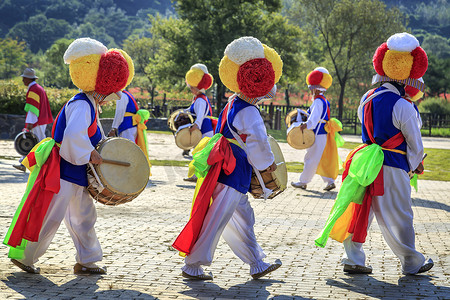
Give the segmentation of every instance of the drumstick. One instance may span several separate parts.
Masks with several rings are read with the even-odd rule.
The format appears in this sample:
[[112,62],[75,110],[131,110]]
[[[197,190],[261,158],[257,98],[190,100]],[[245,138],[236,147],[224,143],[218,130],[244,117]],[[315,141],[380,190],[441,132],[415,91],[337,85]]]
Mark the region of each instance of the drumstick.
[[115,165],[126,166],[130,166],[131,164],[127,162],[125,162],[113,160],[102,158],[103,163],[113,164]]

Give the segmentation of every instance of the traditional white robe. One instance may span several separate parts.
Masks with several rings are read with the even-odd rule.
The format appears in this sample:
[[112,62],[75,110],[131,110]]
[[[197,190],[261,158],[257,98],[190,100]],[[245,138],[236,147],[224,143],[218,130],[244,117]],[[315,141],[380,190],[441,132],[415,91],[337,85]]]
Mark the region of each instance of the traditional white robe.
[[[425,258],[422,254],[415,250],[415,235],[413,225],[413,212],[412,208],[410,180],[408,174],[403,169],[383,165],[384,187],[384,196],[374,196],[372,203],[369,222],[369,227],[374,214],[382,234],[387,243],[396,256],[400,259],[402,266],[402,270],[404,274],[415,274],[425,262]],[[412,105],[404,99],[399,99],[393,107],[392,118],[394,126],[402,132],[407,144],[407,159],[411,170],[415,170],[422,161],[423,153],[423,147],[417,113]],[[351,241],[351,235],[344,242],[345,253],[342,262],[344,264],[365,266],[365,254],[362,248],[362,244]],[[383,86],[398,94],[398,90],[390,84],[386,82]],[[357,112],[361,121],[362,119],[362,109],[361,105]]]
[[[95,231],[94,226],[97,216],[94,204],[85,187],[77,185],[62,179],[60,181],[61,186],[59,193],[54,195],[46,215],[43,222],[38,242],[28,242],[25,251],[25,257],[20,261],[26,265],[33,265],[46,251],[58,229],[63,218],[73,240],[76,250],[76,261],[83,265],[88,265],[102,260],[102,250]],[[90,158],[90,154],[94,149],[88,137],[88,129],[91,123],[91,111],[89,105],[84,101],[78,100],[67,106],[65,110],[67,125],[61,145],[60,152],[61,157],[73,164],[80,165],[88,163]],[[89,96],[88,96],[95,108],[96,106],[95,101]],[[97,126],[102,126],[99,122]]]
[[[255,274],[263,271],[271,266],[262,259],[266,256],[257,241],[253,229],[255,221],[254,212],[248,200],[248,196],[239,192],[233,188],[218,182],[212,197],[213,202],[208,211],[199,236],[191,252],[185,259],[185,265],[181,270],[193,276],[203,274],[202,265],[211,265],[217,244],[221,235],[232,250],[242,261],[250,265],[250,274]],[[266,129],[259,112],[255,107],[249,106],[239,111],[236,115],[232,125],[237,129],[238,134],[247,134],[246,143],[251,161],[258,170],[266,170],[274,161],[274,157],[267,139]]]

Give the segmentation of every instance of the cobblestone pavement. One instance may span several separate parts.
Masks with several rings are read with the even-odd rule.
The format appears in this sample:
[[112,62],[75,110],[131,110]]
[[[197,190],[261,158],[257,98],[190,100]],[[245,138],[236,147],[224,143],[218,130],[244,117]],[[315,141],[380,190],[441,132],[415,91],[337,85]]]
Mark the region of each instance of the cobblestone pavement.
[[[255,233],[266,254],[268,262],[280,259],[283,263],[282,267],[261,280],[252,280],[249,274],[249,267],[235,256],[224,241],[220,240],[212,265],[205,268],[206,272],[211,272],[215,279],[211,282],[194,282],[185,280],[180,276],[183,260],[170,245],[187,221],[195,185],[182,180],[187,172],[187,167],[152,167],[152,177],[143,193],[132,202],[115,207],[108,207],[101,204],[96,205],[98,214],[96,228],[104,253],[103,265],[107,266],[109,274],[101,276],[75,276],[72,270],[75,260],[75,249],[65,226],[61,226],[47,252],[37,264],[41,269],[41,275],[26,274],[13,265],[7,257],[7,246],[0,247],[0,299],[10,298],[15,299],[105,299],[110,298],[133,299],[322,299],[450,299],[450,241],[449,237],[450,225],[450,186],[448,182],[428,181],[419,181],[419,192],[413,191],[413,207],[415,215],[416,243],[417,249],[435,261],[434,269],[424,275],[406,276],[401,274],[400,264],[383,239],[375,221],[372,226],[365,246],[368,263],[373,266],[374,273],[370,275],[351,275],[343,273],[339,262],[343,252],[342,244],[330,240],[324,249],[314,246],[314,239],[321,229],[338,191],[322,192],[324,184],[317,175],[306,191],[290,187],[276,198],[267,201],[250,199],[256,215]],[[25,187],[27,176],[11,167],[15,160],[0,158],[0,237],[2,241]],[[7,157],[1,145],[13,146],[9,142],[0,141],[0,152]],[[180,153],[178,148],[165,147],[165,152]],[[289,182],[297,180],[299,174],[289,173]]]

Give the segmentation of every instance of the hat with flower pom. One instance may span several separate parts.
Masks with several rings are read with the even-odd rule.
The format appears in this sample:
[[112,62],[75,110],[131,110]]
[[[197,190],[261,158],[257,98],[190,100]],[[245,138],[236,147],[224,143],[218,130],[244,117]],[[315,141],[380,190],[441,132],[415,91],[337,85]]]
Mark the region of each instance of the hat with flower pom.
[[197,63],[192,66],[185,76],[186,82],[189,86],[197,87],[200,90],[204,89],[205,90],[209,89],[212,86],[213,82],[213,78],[208,72],[208,71],[207,67],[203,64]]
[[327,69],[323,67],[317,67],[306,76],[306,83],[307,83],[310,90],[312,90],[316,89],[324,91],[328,89],[331,86],[332,82],[332,78]]
[[133,61],[125,51],[118,49],[112,49],[108,50],[103,44],[96,40],[89,38],[81,38],[73,41],[65,52],[64,57],[65,64],[69,64],[70,75],[73,83],[84,92],[91,92],[99,98],[104,99],[111,94],[118,93],[126,87],[132,80],[134,76],[134,68]]
[[276,84],[279,80],[282,74],[282,68],[283,64],[281,58],[275,50],[262,43],[254,37],[246,36],[237,39],[231,42],[226,48],[222,59],[219,66],[219,75],[222,82],[227,88],[234,92],[243,100],[254,105],[263,98],[274,98],[276,91]]
[[394,81],[413,87],[423,92],[425,87],[424,82],[419,80],[426,72],[428,65],[428,59],[425,51],[421,48],[418,40],[411,34],[405,32],[395,34],[388,38],[387,42],[380,45],[377,49],[373,57],[373,65],[377,74],[373,77],[372,84],[379,82]]

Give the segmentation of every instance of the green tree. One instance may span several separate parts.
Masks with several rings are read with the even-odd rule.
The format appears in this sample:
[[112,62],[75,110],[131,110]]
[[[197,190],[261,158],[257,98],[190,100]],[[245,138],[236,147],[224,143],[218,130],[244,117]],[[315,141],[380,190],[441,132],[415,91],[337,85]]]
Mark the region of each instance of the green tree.
[[51,18],[47,19],[42,13],[31,17],[25,22],[18,23],[11,28],[7,36],[8,37],[14,38],[25,41],[29,46],[30,50],[34,53],[38,52],[40,49],[44,51],[52,45],[55,40],[62,37],[70,31],[70,24],[64,20]]
[[26,51],[25,52],[26,46],[25,42],[20,42],[16,40],[9,38],[4,39],[0,39],[0,79],[10,78],[19,74],[20,71],[25,67]]
[[45,53],[44,71],[45,75],[44,79],[47,85],[51,86],[55,86],[60,88],[65,87],[73,88],[74,86],[71,80],[69,72],[69,66],[64,63],[63,57],[66,50],[70,44],[74,40],[62,38],[56,41]]
[[396,8],[387,9],[383,2],[376,0],[295,0],[289,13],[289,17],[292,22],[296,22],[312,35],[320,37],[323,46],[326,63],[318,62],[325,67],[329,67],[335,82],[339,85],[339,118],[342,118],[346,87],[352,80],[356,84],[368,81],[367,75],[372,68],[371,63],[371,58],[377,47],[391,35],[405,30],[404,24],[405,20],[404,15]]
[[430,94],[438,98],[443,93],[446,100],[447,98],[447,94],[450,89],[450,76],[449,72],[450,68],[450,58],[439,58],[434,55],[429,55],[428,58],[429,65],[427,71],[423,77],[426,85]]
[[158,82],[157,78],[148,66],[150,62],[150,60],[155,58],[155,53],[157,53],[160,47],[159,40],[152,38],[142,37],[144,38],[134,37],[135,38],[130,38],[124,41],[124,45],[123,49],[128,53],[133,60],[135,69],[135,77],[133,81],[138,83],[141,88],[145,89],[149,92],[151,99],[152,106],[155,95],[156,87]]
[[[161,49],[151,63],[152,72],[172,82],[177,82],[179,86],[184,85],[182,79],[191,65],[200,62],[205,64],[212,75],[217,85],[216,96],[216,105],[220,103],[225,91],[218,74],[218,66],[228,43],[242,36],[253,36],[275,49],[281,56],[284,62],[284,74],[282,78],[286,82],[286,78],[295,78],[297,74],[298,62],[296,53],[300,51],[299,42],[300,30],[286,21],[278,12],[282,6],[280,0],[264,1],[259,0],[245,1],[182,0],[175,3],[175,9],[180,19],[171,18],[165,19],[158,17],[151,19],[152,28],[151,32],[155,38],[161,39]],[[220,110],[220,104],[216,109]]]

